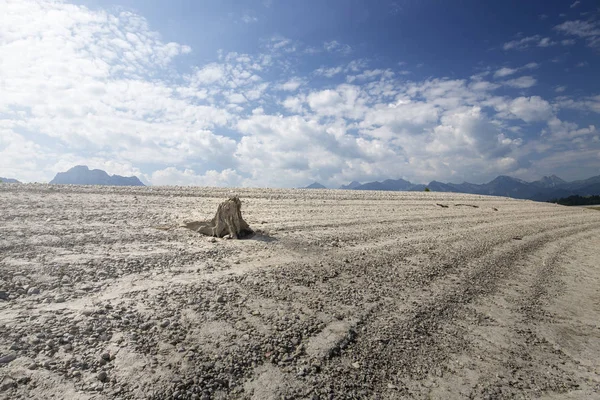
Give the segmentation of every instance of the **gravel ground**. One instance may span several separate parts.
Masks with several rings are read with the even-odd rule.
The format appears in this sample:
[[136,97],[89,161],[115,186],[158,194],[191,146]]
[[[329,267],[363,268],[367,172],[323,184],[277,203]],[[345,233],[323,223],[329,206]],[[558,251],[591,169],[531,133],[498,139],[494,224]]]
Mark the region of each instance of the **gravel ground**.
[[[0,184],[0,399],[214,399],[477,398],[532,398],[563,399],[600,398],[600,252],[600,211],[494,197],[439,193],[149,187],[145,188]],[[244,219],[258,232],[251,240],[210,239],[178,226],[185,220],[210,219],[219,203],[235,193],[242,198]]]

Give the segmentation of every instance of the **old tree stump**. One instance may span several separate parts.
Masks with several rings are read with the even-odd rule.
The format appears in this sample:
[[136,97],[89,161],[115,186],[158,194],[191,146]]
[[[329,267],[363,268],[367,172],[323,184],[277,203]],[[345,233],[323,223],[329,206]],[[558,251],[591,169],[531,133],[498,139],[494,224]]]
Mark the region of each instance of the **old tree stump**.
[[189,222],[184,225],[187,228],[205,235],[222,238],[228,235],[232,238],[239,239],[252,236],[254,232],[242,217],[241,210],[241,200],[236,196],[223,202],[219,205],[216,213],[213,219],[209,221],[199,221]]

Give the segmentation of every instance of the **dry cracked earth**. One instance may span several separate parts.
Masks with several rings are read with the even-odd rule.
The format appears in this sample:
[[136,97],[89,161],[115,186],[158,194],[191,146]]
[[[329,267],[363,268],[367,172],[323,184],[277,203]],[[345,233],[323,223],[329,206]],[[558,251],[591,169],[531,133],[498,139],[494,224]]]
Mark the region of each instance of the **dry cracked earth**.
[[[1,184],[0,189],[0,398],[21,399],[396,399],[600,398],[600,211],[501,198],[459,194],[301,190],[222,189],[161,187],[135,188]],[[177,227],[185,220],[210,219],[219,203],[233,194],[242,197],[244,218],[259,233],[247,240],[214,239]]]

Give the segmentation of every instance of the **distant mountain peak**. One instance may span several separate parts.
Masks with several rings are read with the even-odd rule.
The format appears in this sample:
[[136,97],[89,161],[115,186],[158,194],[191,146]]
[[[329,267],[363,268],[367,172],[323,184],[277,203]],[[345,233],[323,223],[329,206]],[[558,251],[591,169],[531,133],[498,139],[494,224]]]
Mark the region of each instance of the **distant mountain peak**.
[[339,188],[342,189],[354,189],[362,185],[361,184],[361,183],[357,181],[352,181],[347,185],[343,185]]
[[77,165],[64,172],[57,173],[54,179],[49,184],[68,184],[91,185],[133,186],[145,186],[136,176],[126,177],[118,175],[108,175],[105,171],[98,169],[90,170],[86,165]]
[[313,183],[305,187],[305,189],[326,189],[326,187],[318,182],[313,182]]
[[435,192],[451,192],[498,196],[504,196],[522,199],[529,199],[539,201],[545,201],[557,198],[567,197],[571,195],[600,195],[600,175],[579,181],[567,182],[555,175],[545,176],[537,181],[529,182],[506,175],[500,175],[488,183],[476,184],[465,182],[458,184],[441,182],[433,180],[428,185],[414,184],[403,179],[368,182],[352,189],[357,190],[413,191],[422,191],[426,187]]
[[539,180],[531,183],[534,185],[538,187],[547,188],[553,188],[567,183],[567,182],[555,175],[550,175],[552,176],[544,176]]
[[5,183],[21,183],[21,182],[15,179],[11,178],[0,177],[0,182]]

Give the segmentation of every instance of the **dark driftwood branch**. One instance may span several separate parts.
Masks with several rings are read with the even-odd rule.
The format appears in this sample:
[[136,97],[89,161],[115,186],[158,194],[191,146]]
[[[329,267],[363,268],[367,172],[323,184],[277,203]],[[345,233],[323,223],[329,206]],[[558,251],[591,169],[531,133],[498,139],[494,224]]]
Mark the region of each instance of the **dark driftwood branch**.
[[241,209],[241,202],[237,196],[224,202],[219,205],[215,216],[211,221],[196,221],[187,223],[183,226],[202,234],[215,237],[223,237],[228,235],[232,238],[242,238],[251,236],[255,233],[242,218]]
[[455,204],[455,206],[463,206],[475,208],[479,208],[480,207],[476,205],[466,204]]

